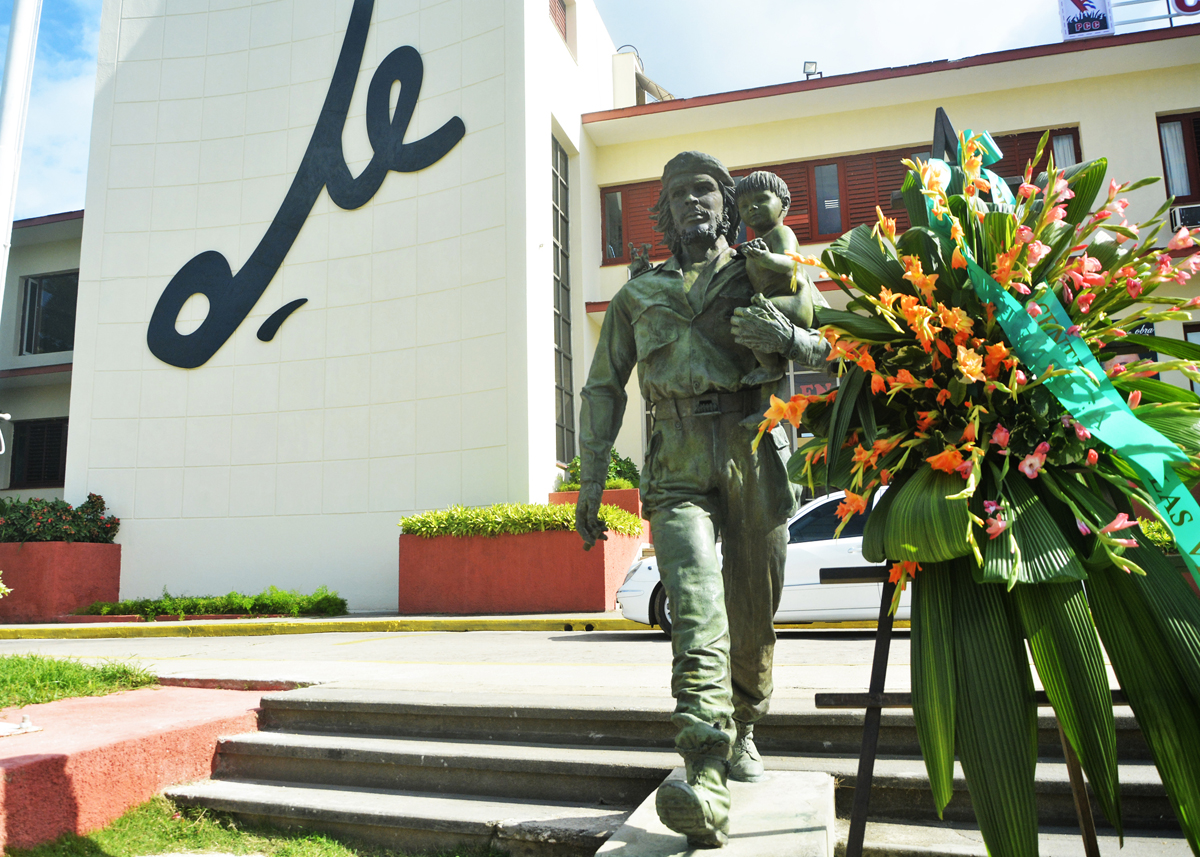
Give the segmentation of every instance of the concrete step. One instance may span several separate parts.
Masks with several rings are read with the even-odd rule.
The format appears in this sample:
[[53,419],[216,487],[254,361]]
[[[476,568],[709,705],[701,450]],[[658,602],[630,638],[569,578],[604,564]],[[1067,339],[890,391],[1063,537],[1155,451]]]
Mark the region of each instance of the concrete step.
[[681,759],[675,752],[656,749],[461,741],[327,734],[256,732],[221,740],[215,776],[224,779],[255,779],[456,794],[473,794],[537,800],[549,798],[607,805],[635,806],[656,788]]
[[[870,821],[867,825],[862,854],[868,857],[988,857],[982,836],[977,827],[954,822],[908,823]],[[1113,831],[1098,831],[1097,839],[1101,857],[1191,857],[1192,853],[1183,833],[1160,831],[1126,831],[1123,844]],[[1082,840],[1078,828],[1043,826],[1039,830],[1038,842],[1040,857],[1079,857],[1083,852]],[[835,857],[845,857],[848,836],[849,820],[838,818]]]
[[213,780],[166,790],[167,797],[179,804],[235,813],[253,823],[282,827],[310,829],[370,842],[405,852],[441,852],[449,849],[494,847],[520,857],[590,857],[626,819],[633,807],[606,807],[565,802],[543,802],[351,787],[326,788],[268,781]]
[[[378,691],[312,687],[264,696],[260,726],[263,730],[368,734],[460,740],[672,748],[675,729],[670,722],[672,702],[669,698],[648,700],[644,697],[559,696]],[[762,752],[773,753],[857,753],[861,749],[863,713],[859,711],[817,710],[809,700],[776,698],[770,714],[756,726],[756,742]],[[895,755],[918,755],[919,748],[911,710],[892,709],[883,711],[879,753]],[[1148,761],[1150,754],[1129,708],[1115,708],[1119,759]],[[1062,754],[1055,722],[1047,707],[1039,719],[1039,756],[1060,759]]]
[[[262,779],[334,786],[341,785],[432,792],[636,805],[646,798],[679,762],[675,752],[637,747],[604,747],[505,742],[478,742],[351,735],[284,733],[253,733],[221,741],[215,777],[230,779]],[[917,756],[884,756],[877,759],[870,812],[873,818],[932,821],[937,819],[923,761]],[[1120,765],[1123,816],[1129,828],[1173,828],[1177,825],[1156,769],[1148,762],[1129,762]],[[837,781],[836,802],[839,815],[849,816],[858,767],[857,754],[792,754],[765,754],[769,770],[827,772]],[[1040,761],[1036,775],[1039,812],[1043,824],[1073,824],[1077,820],[1065,764],[1051,759]],[[944,812],[947,820],[975,821],[965,780],[957,769],[954,798]],[[1104,823],[1096,806],[1097,823]]]

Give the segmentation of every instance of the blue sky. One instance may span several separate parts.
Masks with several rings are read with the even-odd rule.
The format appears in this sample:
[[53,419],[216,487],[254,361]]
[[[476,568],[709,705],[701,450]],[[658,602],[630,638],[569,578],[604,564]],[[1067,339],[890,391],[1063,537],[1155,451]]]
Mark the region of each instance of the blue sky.
[[[737,7],[724,0],[594,0],[615,43],[636,45],[648,76],[680,98],[802,79],[802,62],[812,59],[826,75],[961,57],[1059,40],[1058,0],[1007,0],[999,16],[994,0],[861,0],[849,5],[828,0],[746,0]],[[101,0],[44,0],[16,211],[17,219],[83,208]],[[0,49],[6,47],[13,0],[0,0]],[[1140,16],[1163,10],[1165,0],[1146,0]],[[1127,7],[1116,15],[1120,22],[1140,7]],[[720,32],[724,44],[714,49],[713,32]]]

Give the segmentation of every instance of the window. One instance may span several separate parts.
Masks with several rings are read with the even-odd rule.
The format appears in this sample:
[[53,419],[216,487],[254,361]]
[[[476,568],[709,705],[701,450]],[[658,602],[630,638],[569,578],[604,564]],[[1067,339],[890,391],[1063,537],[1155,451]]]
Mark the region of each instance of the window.
[[661,244],[661,235],[655,230],[650,209],[656,205],[661,191],[661,182],[657,180],[602,189],[603,265],[629,264],[631,260],[629,245],[632,244],[640,251],[644,245],[650,245],[649,257],[657,262],[669,257],[669,250]]
[[58,274],[29,277],[25,279],[20,354],[45,354],[73,350],[77,293],[78,289],[78,271]]
[[549,8],[550,16],[561,35],[564,40],[568,40],[567,19],[567,10],[565,0],[549,0]]
[[[831,500],[796,520],[789,526],[789,543],[792,544],[833,539],[841,520],[835,513],[841,501]],[[841,538],[861,537],[864,531],[867,515],[863,514],[852,515],[840,535]]]
[[1197,148],[1200,137],[1200,112],[1160,117],[1158,124],[1165,179],[1168,193],[1176,198],[1176,203],[1187,204],[1200,203],[1200,153]]
[[569,159],[565,150],[557,140],[552,137],[552,171],[553,193],[552,198],[554,275],[554,340],[555,362],[556,453],[558,462],[566,464],[575,456],[575,430],[573,400],[573,368],[571,340],[571,314],[569,272],[569,184],[568,179]]
[[11,467],[9,489],[61,487],[65,484],[65,472],[68,422],[67,418],[51,419],[13,422],[13,437]]

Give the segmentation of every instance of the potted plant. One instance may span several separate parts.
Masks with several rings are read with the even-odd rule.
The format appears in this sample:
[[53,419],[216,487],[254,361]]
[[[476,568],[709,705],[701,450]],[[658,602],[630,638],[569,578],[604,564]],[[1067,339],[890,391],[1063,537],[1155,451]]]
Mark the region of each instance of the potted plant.
[[[1015,197],[987,167],[1001,155],[989,135],[967,132],[959,137],[957,159],[912,163],[902,191],[913,227],[900,235],[881,211],[875,230],[860,225],[808,263],[820,266],[852,296],[847,311],[821,310],[819,321],[842,382],[833,393],[772,402],[763,429],[785,418],[808,426],[815,436],[788,464],[794,479],[844,489],[843,522],[871,507],[872,494],[888,486],[866,522],[862,555],[873,561],[891,560],[897,594],[912,579],[912,681],[914,720],[938,812],[950,799],[957,753],[990,855],[1037,855],[1035,707],[1030,654],[1066,738],[1079,757],[1100,808],[1118,832],[1122,831],[1113,707],[1101,640],[1153,756],[1192,851],[1200,845],[1200,602],[1137,525],[1135,502],[1162,521],[1181,545],[1199,542],[1200,509],[1189,492],[1200,480],[1200,396],[1152,377],[1170,369],[1200,381],[1200,348],[1187,342],[1134,333],[1145,322],[1187,319],[1199,301],[1160,296],[1157,289],[1200,272],[1200,256],[1181,256],[1195,238],[1182,228],[1160,248],[1154,243],[1170,200],[1146,223],[1128,224],[1122,194],[1148,182],[1106,184],[1104,159],[1034,175],[1029,168]],[[1142,352],[1157,352],[1169,359],[1123,360]]]
[[402,518],[399,542],[399,613],[404,614],[498,614],[549,613],[573,611],[604,612],[615,608],[615,595],[642,541],[642,521],[624,509],[602,504],[601,517],[609,528],[607,541],[600,541],[593,550],[585,552],[574,528],[574,504],[502,504],[493,506],[469,508],[458,506]]
[[[630,458],[620,456],[614,448],[610,453],[610,464],[601,503],[619,507],[641,518],[640,474],[637,467]],[[557,491],[549,493],[549,504],[577,504],[580,485],[580,459],[577,455],[568,465]],[[644,526],[644,537],[652,542],[648,521]]]
[[120,575],[120,546],[113,543],[119,527],[119,519],[105,514],[105,502],[99,495],[89,494],[87,501],[76,508],[61,500],[0,500],[0,566],[13,593],[0,602],[0,622],[50,622],[98,601],[115,601],[119,598]]

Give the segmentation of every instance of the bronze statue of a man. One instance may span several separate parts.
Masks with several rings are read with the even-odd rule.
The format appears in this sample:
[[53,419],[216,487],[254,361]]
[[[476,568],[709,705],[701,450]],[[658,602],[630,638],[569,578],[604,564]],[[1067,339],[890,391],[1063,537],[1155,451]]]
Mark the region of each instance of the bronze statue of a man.
[[664,170],[656,224],[673,258],[629,280],[610,302],[581,400],[581,485],[576,524],[587,548],[605,535],[597,514],[612,447],[626,407],[625,384],[636,365],[642,395],[653,404],[653,424],[641,484],[645,514],[651,522],[661,578],[671,604],[676,746],[686,762],[687,782],[668,781],[659,788],[655,802],[662,822],[698,847],[720,847],[727,839],[730,801],[727,779],[755,780],[764,773],[753,739],[753,724],[766,713],[772,691],[773,619],[780,600],[786,551],[786,523],[798,499],[786,474],[787,437],[779,427],[752,453],[755,430],[742,422],[761,408],[761,390],[743,387],[743,378],[758,366],[753,349],[813,360],[814,337],[791,323],[756,292],[746,273],[746,258],[730,247],[739,227],[733,179],[719,160],[700,152],[683,152],[669,161]]

